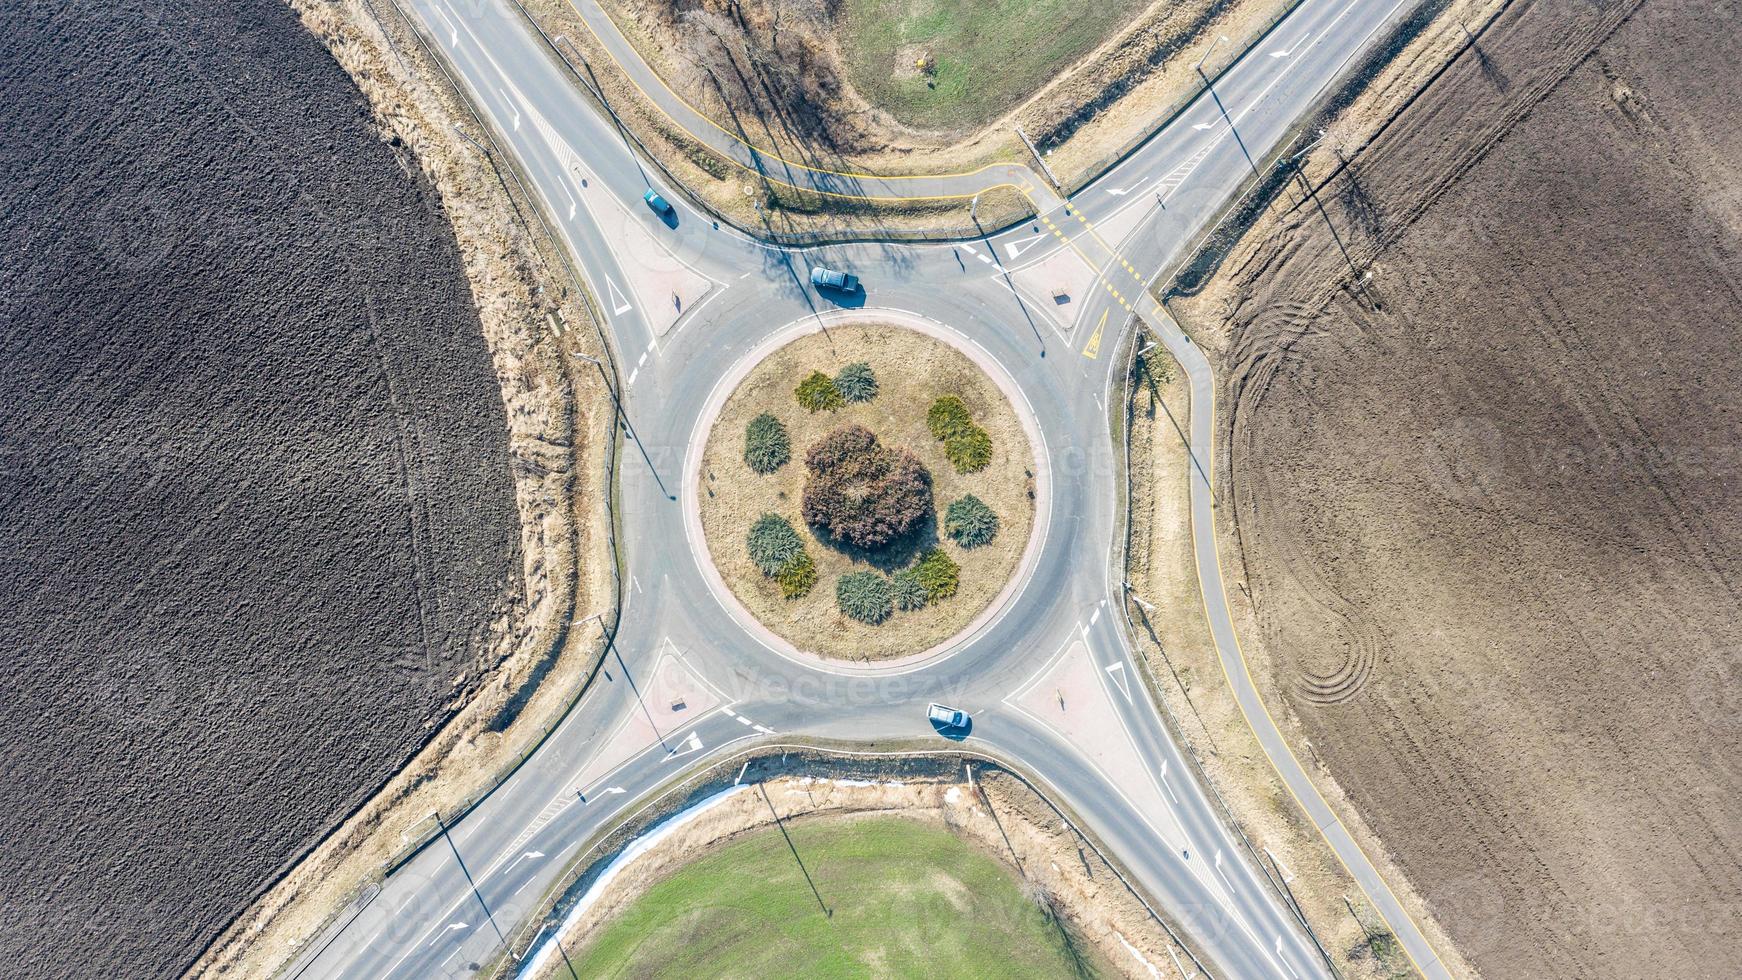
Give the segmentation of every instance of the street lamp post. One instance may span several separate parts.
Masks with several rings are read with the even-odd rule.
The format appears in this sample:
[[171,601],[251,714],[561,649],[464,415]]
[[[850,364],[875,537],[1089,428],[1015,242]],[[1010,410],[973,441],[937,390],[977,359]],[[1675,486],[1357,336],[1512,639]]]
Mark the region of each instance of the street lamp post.
[[1225,35],[1218,35],[1217,39],[1206,49],[1200,60],[1195,66],[1195,69],[1202,77],[1203,73],[1203,66],[1209,56],[1220,44],[1228,41],[1230,39]]
[[591,363],[597,368],[606,387],[620,416],[627,417],[627,413],[622,404],[600,359],[575,351],[572,356]]

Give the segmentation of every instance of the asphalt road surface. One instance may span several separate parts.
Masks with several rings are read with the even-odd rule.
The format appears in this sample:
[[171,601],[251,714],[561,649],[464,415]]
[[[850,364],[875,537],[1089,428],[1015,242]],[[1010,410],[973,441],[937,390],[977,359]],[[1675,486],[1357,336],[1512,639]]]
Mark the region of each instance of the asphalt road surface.
[[[1323,958],[1220,821],[1142,687],[1122,625],[1120,572],[1115,568],[1119,447],[1109,437],[1107,400],[1117,396],[1119,335],[1133,315],[1178,357],[1191,382],[1192,520],[1209,619],[1229,676],[1266,753],[1425,975],[1447,975],[1437,956],[1301,771],[1251,685],[1229,619],[1215,552],[1210,487],[1212,379],[1208,362],[1148,295],[1144,283],[1210,220],[1325,89],[1412,0],[1307,0],[1161,132],[1066,203],[1034,171],[1005,165],[974,174],[919,180],[844,178],[758,158],[733,136],[692,117],[584,0],[578,7],[644,89],[699,138],[781,180],[848,194],[969,194],[1004,183],[1030,194],[1042,216],[972,241],[925,244],[866,243],[810,249],[777,248],[707,219],[630,152],[614,122],[585,98],[555,51],[506,0],[408,0],[408,4],[527,176],[600,300],[624,380],[623,401],[639,445],[626,447],[620,467],[628,601],[608,672],[531,761],[389,880],[369,906],[309,942],[296,974],[305,977],[457,977],[501,954],[507,938],[544,913],[535,903],[592,835],[645,804],[648,794],[684,768],[787,735],[861,740],[938,738],[924,718],[930,700],[971,711],[970,747],[1034,773],[1114,854],[1149,898],[1183,927],[1222,976],[1296,978],[1328,975]],[[774,334],[844,307],[931,320],[996,362],[1017,384],[1040,432],[1046,484],[1037,557],[1013,598],[980,628],[924,662],[881,668],[825,664],[770,641],[711,583],[684,507],[693,496],[707,398],[743,357]],[[1067,656],[1090,658],[1103,692],[1064,723],[1021,708],[1021,697]],[[713,691],[719,707],[679,716],[644,696],[655,674],[676,669]],[[643,259],[650,239],[713,287],[672,324],[670,276],[652,275]],[[1062,264],[1059,249],[1071,249],[1096,275],[1063,307],[1036,286]],[[856,298],[818,294],[806,278],[815,263],[857,273],[865,288]],[[1094,710],[1127,736],[1118,748],[1082,744]],[[677,206],[675,219],[661,220],[640,201],[650,185]],[[634,755],[610,755],[644,723],[658,735]]]

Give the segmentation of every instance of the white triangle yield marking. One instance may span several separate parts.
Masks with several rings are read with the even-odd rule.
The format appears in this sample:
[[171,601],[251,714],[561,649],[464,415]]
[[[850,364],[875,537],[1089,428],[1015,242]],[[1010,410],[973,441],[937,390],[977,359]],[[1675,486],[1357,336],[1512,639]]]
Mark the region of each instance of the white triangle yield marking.
[[614,306],[613,313],[619,315],[629,312],[633,307],[624,297],[612,279],[608,275],[606,276],[610,300]]
[[1006,244],[1006,249],[1010,257],[1013,259],[1019,256],[1024,250],[1035,242],[1046,237],[1044,232],[1016,242],[1011,242]]
[[1128,703],[1131,703],[1131,697],[1127,681],[1123,672],[1124,663],[1114,663],[1106,667],[1106,669],[1120,689]]

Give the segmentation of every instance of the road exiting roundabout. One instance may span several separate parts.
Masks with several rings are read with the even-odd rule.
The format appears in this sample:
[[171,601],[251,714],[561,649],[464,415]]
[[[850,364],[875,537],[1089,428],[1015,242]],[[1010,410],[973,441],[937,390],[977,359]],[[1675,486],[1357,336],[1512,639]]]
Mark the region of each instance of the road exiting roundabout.
[[960,332],[928,318],[895,309],[836,311],[796,321],[766,337],[727,371],[707,398],[686,449],[683,500],[686,538],[708,587],[722,607],[748,634],[775,653],[819,670],[860,674],[902,672],[935,663],[962,648],[996,622],[1029,579],[1050,523],[1052,479],[1036,414],[1008,371],[987,351]]

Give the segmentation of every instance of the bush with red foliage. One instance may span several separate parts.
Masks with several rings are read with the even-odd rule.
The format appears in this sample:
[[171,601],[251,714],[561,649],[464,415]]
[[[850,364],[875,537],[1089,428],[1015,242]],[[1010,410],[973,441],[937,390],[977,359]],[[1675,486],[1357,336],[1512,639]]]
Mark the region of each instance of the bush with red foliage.
[[908,450],[883,448],[873,433],[859,425],[844,425],[835,429],[808,449],[805,462],[809,473],[803,495],[802,513],[806,522],[827,537],[864,549],[878,549],[898,540],[917,528],[933,508],[931,476],[921,462]]

